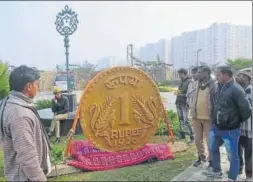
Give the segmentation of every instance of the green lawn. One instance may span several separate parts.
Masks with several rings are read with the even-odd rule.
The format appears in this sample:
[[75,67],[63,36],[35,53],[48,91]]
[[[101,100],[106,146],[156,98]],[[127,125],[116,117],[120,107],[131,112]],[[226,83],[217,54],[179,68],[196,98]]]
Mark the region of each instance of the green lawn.
[[4,164],[3,159],[3,152],[0,146],[0,181],[2,181],[6,180],[4,177],[4,167],[3,162]]
[[[196,150],[194,146],[190,146],[190,147],[187,151],[178,153],[176,155],[176,159],[174,160],[161,161],[153,162],[127,167],[112,170],[91,172],[86,172],[74,174],[63,176],[57,178],[50,178],[49,181],[82,181],[86,180],[93,181],[140,181],[169,181],[175,177],[178,174],[188,167],[194,160],[196,158],[194,154],[195,154]],[[3,176],[3,161],[2,150],[0,150],[0,181],[7,180]],[[168,139],[167,137],[157,137],[152,141],[158,143]],[[65,146],[66,142],[66,137],[62,137],[60,146]],[[75,136],[76,140],[80,139],[84,139],[84,136]],[[54,140],[52,137],[52,141]]]

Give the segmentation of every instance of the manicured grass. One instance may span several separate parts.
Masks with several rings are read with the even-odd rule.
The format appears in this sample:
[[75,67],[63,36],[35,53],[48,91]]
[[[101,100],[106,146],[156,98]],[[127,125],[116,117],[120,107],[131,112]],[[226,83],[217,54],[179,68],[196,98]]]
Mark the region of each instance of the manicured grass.
[[[187,151],[178,153],[176,155],[176,160],[171,160],[152,162],[142,164],[133,166],[116,169],[112,170],[91,172],[86,172],[61,176],[57,178],[50,178],[49,181],[86,181],[84,180],[93,181],[159,181],[169,181],[175,177],[178,174],[187,168],[193,161],[196,157],[194,155],[196,151],[195,146],[191,146]],[[0,148],[0,181],[7,180],[3,176],[3,160],[2,151]],[[160,143],[168,140],[168,137],[159,136],[152,138],[152,142],[156,143]],[[60,145],[65,148],[66,142],[66,137],[62,137]],[[84,136],[80,135],[74,137],[74,140],[84,139]],[[50,141],[54,141],[53,137]]]
[[49,179],[49,181],[86,181],[84,180],[91,181],[169,181],[187,168],[192,162],[195,158],[194,155],[195,151],[195,147],[191,146],[186,152],[177,153],[175,160],[160,161],[132,166],[112,170],[102,171],[90,172],[86,172],[61,176],[56,179],[56,178]]
[[0,148],[0,181],[4,181],[8,179],[4,178],[4,165],[3,156],[3,152],[1,148],[1,145]]

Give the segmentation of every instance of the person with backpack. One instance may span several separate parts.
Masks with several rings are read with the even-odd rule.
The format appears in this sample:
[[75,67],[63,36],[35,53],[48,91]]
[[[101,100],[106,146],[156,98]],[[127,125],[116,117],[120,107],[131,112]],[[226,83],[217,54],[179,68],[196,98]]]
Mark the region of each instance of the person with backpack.
[[49,155],[51,147],[46,131],[34,106],[33,99],[35,97],[38,90],[38,81],[40,77],[39,72],[27,66],[21,66],[14,69],[11,73],[9,78],[10,90],[9,96],[2,101],[0,109],[0,136],[2,144],[4,160],[4,171],[5,175],[9,181],[47,181],[46,175],[51,172],[51,167]]

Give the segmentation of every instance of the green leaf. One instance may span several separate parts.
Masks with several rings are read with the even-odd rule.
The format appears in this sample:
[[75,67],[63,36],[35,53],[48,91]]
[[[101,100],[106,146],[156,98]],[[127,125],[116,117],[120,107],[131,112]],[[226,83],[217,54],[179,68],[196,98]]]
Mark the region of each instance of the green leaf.
[[39,110],[49,108],[51,108],[52,103],[50,99],[41,99],[43,100],[38,100],[35,104],[36,109]]
[[8,64],[6,63],[2,63],[4,62],[0,61],[0,99],[2,99],[7,96],[9,95],[9,77]]
[[232,68],[236,71],[240,70],[240,69],[252,67],[252,61],[253,63],[252,59],[238,58],[233,60],[229,59],[227,61]]

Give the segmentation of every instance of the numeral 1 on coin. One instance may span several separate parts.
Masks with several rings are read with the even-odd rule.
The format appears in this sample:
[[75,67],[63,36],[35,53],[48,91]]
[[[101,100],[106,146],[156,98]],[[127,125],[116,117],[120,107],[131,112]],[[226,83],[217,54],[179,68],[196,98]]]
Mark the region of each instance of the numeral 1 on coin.
[[129,109],[129,94],[126,92],[124,93],[119,96],[120,108],[120,120],[119,124],[122,125],[130,125],[131,123],[130,124],[129,111],[128,113]]

